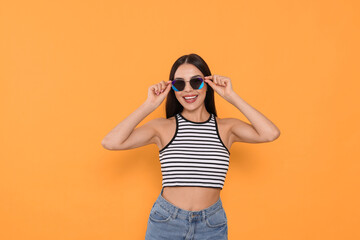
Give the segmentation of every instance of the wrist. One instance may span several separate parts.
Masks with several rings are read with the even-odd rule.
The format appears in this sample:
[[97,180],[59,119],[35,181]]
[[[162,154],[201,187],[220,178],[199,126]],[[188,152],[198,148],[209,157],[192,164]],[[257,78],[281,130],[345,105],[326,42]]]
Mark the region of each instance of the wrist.
[[227,101],[231,103],[233,103],[233,101],[237,96],[236,92],[234,91],[232,91],[226,98]]
[[155,104],[149,101],[145,101],[142,105],[143,105],[143,107],[152,111],[156,109],[158,106]]

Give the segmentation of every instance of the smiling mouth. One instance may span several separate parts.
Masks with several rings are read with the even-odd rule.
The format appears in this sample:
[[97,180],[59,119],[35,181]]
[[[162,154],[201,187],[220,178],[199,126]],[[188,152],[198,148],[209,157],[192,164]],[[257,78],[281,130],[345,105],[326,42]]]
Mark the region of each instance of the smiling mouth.
[[196,96],[188,97],[183,97],[186,102],[189,103],[195,102],[198,96],[197,94]]

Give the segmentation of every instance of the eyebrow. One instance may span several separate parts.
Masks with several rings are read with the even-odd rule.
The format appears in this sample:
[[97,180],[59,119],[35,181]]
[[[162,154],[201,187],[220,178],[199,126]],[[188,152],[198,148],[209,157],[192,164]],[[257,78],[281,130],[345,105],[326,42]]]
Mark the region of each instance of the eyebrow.
[[[190,78],[191,79],[195,77],[201,77],[201,75],[195,75]],[[173,80],[184,80],[184,78],[176,78]]]

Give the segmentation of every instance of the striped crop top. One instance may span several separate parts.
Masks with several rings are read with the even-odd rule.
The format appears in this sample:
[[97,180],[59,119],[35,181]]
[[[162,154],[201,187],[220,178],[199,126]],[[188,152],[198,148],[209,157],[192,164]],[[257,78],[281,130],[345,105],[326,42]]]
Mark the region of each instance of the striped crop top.
[[220,137],[216,120],[214,114],[210,113],[209,119],[204,122],[194,122],[187,119],[180,113],[175,115],[176,123],[176,130],[174,135],[170,142],[159,151],[159,156],[162,174],[162,186],[195,186],[204,187],[223,188],[229,165],[229,161],[230,153],[222,141]]

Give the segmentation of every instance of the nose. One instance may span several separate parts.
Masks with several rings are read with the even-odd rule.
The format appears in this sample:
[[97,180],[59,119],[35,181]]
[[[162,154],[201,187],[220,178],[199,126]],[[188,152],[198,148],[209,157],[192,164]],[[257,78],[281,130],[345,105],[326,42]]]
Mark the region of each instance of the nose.
[[186,92],[191,91],[194,89],[191,87],[191,86],[189,81],[187,81],[186,83],[185,81],[185,86],[184,91],[188,91]]

